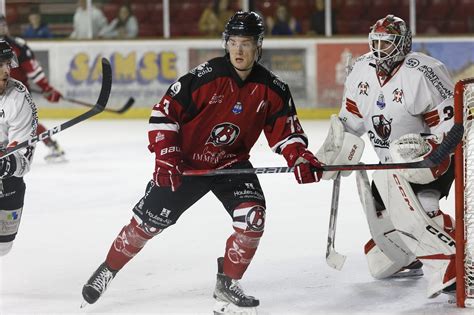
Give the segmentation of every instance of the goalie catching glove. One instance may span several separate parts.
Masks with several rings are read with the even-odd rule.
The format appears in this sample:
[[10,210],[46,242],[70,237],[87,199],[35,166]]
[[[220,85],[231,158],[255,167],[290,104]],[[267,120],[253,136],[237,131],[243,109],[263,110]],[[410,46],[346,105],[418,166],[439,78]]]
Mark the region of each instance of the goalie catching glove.
[[149,135],[151,144],[148,147],[151,152],[155,152],[155,170],[153,177],[155,184],[160,187],[170,187],[172,191],[176,191],[181,184],[181,175],[184,169],[181,154],[181,149],[179,145],[177,145],[177,133],[170,131],[165,131],[161,130],[156,133],[150,133]]
[[[406,134],[395,141],[390,147],[390,153],[394,163],[408,163],[421,161],[428,158],[433,152],[442,142],[443,136],[438,136],[430,134]],[[438,165],[431,168],[407,169],[400,169],[399,172],[408,182],[419,184],[426,184],[435,180],[444,174],[449,168],[451,155],[450,155]]]
[[[321,168],[321,164],[317,158],[308,150],[304,146],[299,143],[295,143],[289,145],[283,149],[282,153],[285,158],[287,162],[289,167],[294,167],[294,172],[296,180],[299,184],[303,184],[315,182],[319,182],[322,176],[323,172],[320,168]],[[319,168],[320,170],[315,172],[314,170]]]

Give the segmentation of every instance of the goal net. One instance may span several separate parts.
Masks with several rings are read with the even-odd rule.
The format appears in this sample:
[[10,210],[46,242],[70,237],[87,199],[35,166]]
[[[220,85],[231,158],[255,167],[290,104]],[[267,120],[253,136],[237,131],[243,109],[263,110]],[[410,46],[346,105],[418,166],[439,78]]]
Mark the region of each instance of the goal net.
[[474,307],[474,123],[473,117],[474,113],[474,77],[457,82],[455,88],[455,121],[459,123],[462,122],[464,127],[464,134],[462,143],[457,147],[455,155],[455,176],[456,226],[456,270],[457,275],[456,294],[457,305],[461,307]]

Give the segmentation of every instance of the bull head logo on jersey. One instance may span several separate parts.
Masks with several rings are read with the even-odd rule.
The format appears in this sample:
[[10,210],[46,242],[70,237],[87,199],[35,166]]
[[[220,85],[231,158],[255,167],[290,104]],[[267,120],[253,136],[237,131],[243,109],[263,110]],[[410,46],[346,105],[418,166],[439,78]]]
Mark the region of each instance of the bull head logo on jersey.
[[216,146],[231,145],[237,138],[240,132],[240,128],[235,125],[230,123],[223,123],[217,125],[213,128],[209,137],[206,143],[211,143]]
[[383,116],[385,115],[375,115],[377,116],[372,116],[372,121],[374,129],[377,134],[381,139],[385,141],[390,137],[391,131],[391,125],[392,119],[388,120]]

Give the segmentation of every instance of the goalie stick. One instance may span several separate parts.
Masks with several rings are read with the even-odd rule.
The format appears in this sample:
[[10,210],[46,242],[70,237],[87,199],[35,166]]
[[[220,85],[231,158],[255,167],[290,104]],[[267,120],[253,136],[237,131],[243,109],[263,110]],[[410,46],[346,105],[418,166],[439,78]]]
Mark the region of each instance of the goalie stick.
[[99,96],[96,104],[88,111],[72,119],[65,122],[60,125],[47,130],[44,132],[20,143],[13,147],[8,148],[0,154],[2,154],[1,158],[8,156],[21,149],[32,145],[64,130],[100,113],[105,109],[110,94],[112,81],[112,76],[110,62],[106,59],[102,57],[102,84]]
[[[130,97],[124,105],[120,108],[119,109],[105,108],[104,111],[109,112],[120,114],[124,113],[125,112],[134,104],[135,100],[133,97]],[[88,107],[93,108],[95,105],[82,101],[62,96],[61,98],[69,102],[77,104]],[[42,94],[42,92],[37,90],[32,90],[31,92],[38,94]]]
[[326,259],[327,264],[334,269],[341,270],[343,266],[346,259],[346,256],[339,253],[335,250],[335,241],[336,225],[338,212],[338,208],[341,176],[339,172],[335,180],[334,178],[333,186],[331,206],[330,217],[327,242]]
[[[399,163],[377,164],[358,164],[336,165],[322,165],[320,169],[324,171],[340,171],[363,170],[376,170],[399,169],[422,168],[430,168],[438,165],[453,152],[459,142],[462,140],[464,129],[463,125],[459,123],[455,123],[441,143],[432,153],[427,159],[416,162]],[[188,176],[211,176],[220,175],[243,174],[262,174],[285,173],[289,173],[293,172],[293,167],[257,167],[259,168],[237,169],[220,169],[198,170],[188,170],[183,172],[183,175]],[[315,168],[314,171],[320,170]]]

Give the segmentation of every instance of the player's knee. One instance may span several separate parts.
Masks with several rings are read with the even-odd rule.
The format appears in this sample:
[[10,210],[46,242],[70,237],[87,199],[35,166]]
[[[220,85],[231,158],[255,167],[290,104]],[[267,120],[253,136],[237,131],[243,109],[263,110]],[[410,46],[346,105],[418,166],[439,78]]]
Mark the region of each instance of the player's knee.
[[10,251],[12,247],[13,243],[13,241],[9,241],[11,242],[4,242],[0,243],[0,256],[4,256],[8,254]]
[[152,227],[147,224],[142,222],[138,217],[134,215],[131,220],[129,224],[124,227],[119,235],[116,239],[114,243],[115,249],[121,251],[126,248],[130,246],[139,249],[143,248],[147,241],[160,233],[163,230],[156,228]]
[[238,234],[242,234],[250,238],[259,238],[263,235],[265,222],[265,207],[262,205],[255,202],[247,202],[241,204],[234,209],[233,214],[233,228]]

